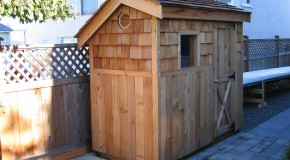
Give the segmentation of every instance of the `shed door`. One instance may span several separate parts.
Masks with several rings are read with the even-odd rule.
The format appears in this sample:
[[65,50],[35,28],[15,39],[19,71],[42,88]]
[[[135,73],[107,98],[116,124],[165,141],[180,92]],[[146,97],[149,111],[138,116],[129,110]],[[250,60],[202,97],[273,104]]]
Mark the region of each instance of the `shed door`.
[[215,103],[217,108],[217,129],[218,135],[220,135],[231,130],[234,125],[230,112],[233,106],[230,105],[233,97],[231,94],[232,87],[234,80],[235,74],[234,67],[235,65],[233,47],[234,42],[233,35],[233,29],[231,28],[221,29],[217,29],[217,47],[216,68],[215,66],[216,71],[216,75],[215,79],[216,97]]

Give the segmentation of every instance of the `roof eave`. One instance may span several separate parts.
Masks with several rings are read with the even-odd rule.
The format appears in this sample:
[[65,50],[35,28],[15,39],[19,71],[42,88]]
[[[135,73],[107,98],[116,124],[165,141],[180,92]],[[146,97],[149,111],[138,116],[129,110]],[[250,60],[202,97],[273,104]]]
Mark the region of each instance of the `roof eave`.
[[234,10],[222,9],[214,8],[194,7],[175,7],[168,5],[163,5],[162,12],[163,19],[164,18],[168,18],[187,19],[208,20],[222,21],[243,22],[250,22],[251,16],[251,12],[249,12],[242,10]]

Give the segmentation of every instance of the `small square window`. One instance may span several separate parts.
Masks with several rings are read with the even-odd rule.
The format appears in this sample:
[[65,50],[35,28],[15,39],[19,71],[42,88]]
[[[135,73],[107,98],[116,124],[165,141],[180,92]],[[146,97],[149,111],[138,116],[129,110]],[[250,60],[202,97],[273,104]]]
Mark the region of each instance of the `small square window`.
[[198,33],[193,31],[189,31],[185,32],[183,30],[181,34],[180,32],[179,41],[179,50],[180,68],[183,68],[195,66],[199,66],[199,59],[200,61],[199,54],[200,56],[199,50],[200,46],[198,37]]
[[192,66],[192,61],[194,61],[194,57],[192,56],[191,51],[194,50],[194,37],[189,35],[181,35],[181,45],[180,43],[181,47],[181,68],[189,67]]

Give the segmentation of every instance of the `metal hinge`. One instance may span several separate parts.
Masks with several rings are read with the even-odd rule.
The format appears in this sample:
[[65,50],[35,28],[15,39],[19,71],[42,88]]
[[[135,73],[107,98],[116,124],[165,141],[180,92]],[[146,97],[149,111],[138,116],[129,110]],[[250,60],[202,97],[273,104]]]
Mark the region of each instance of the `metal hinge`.
[[228,78],[233,79],[234,79],[234,82],[236,77],[235,71],[232,75],[228,76]]

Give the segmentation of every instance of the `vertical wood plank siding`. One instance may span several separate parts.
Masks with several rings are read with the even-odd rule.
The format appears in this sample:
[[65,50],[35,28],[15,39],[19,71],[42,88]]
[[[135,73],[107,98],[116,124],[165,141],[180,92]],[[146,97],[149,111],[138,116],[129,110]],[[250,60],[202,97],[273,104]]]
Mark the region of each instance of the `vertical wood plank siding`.
[[212,66],[205,66],[198,69],[190,68],[185,70],[169,72],[164,73],[161,77],[161,81],[160,86],[161,90],[160,95],[161,103],[159,123],[160,127],[159,131],[162,135],[160,141],[161,152],[160,153],[160,159],[178,159],[212,142],[214,138],[213,132],[214,128],[210,126],[215,123],[214,119],[210,115],[214,106],[212,105],[213,97],[211,95],[213,91],[212,81],[213,81],[212,73],[213,69]]
[[[107,155],[124,159],[154,159],[153,156],[158,154],[153,149],[153,145],[157,146],[153,141],[156,131],[153,127],[153,115],[152,78],[152,32],[152,23],[151,16],[135,9],[124,6],[120,6],[114,13],[93,36],[90,43],[93,47],[93,50],[90,50],[93,57],[91,75],[91,98],[93,102],[91,106],[92,114],[92,129],[93,149]],[[118,24],[118,16],[123,12],[127,12],[130,16],[131,21],[129,27],[122,30]]]

